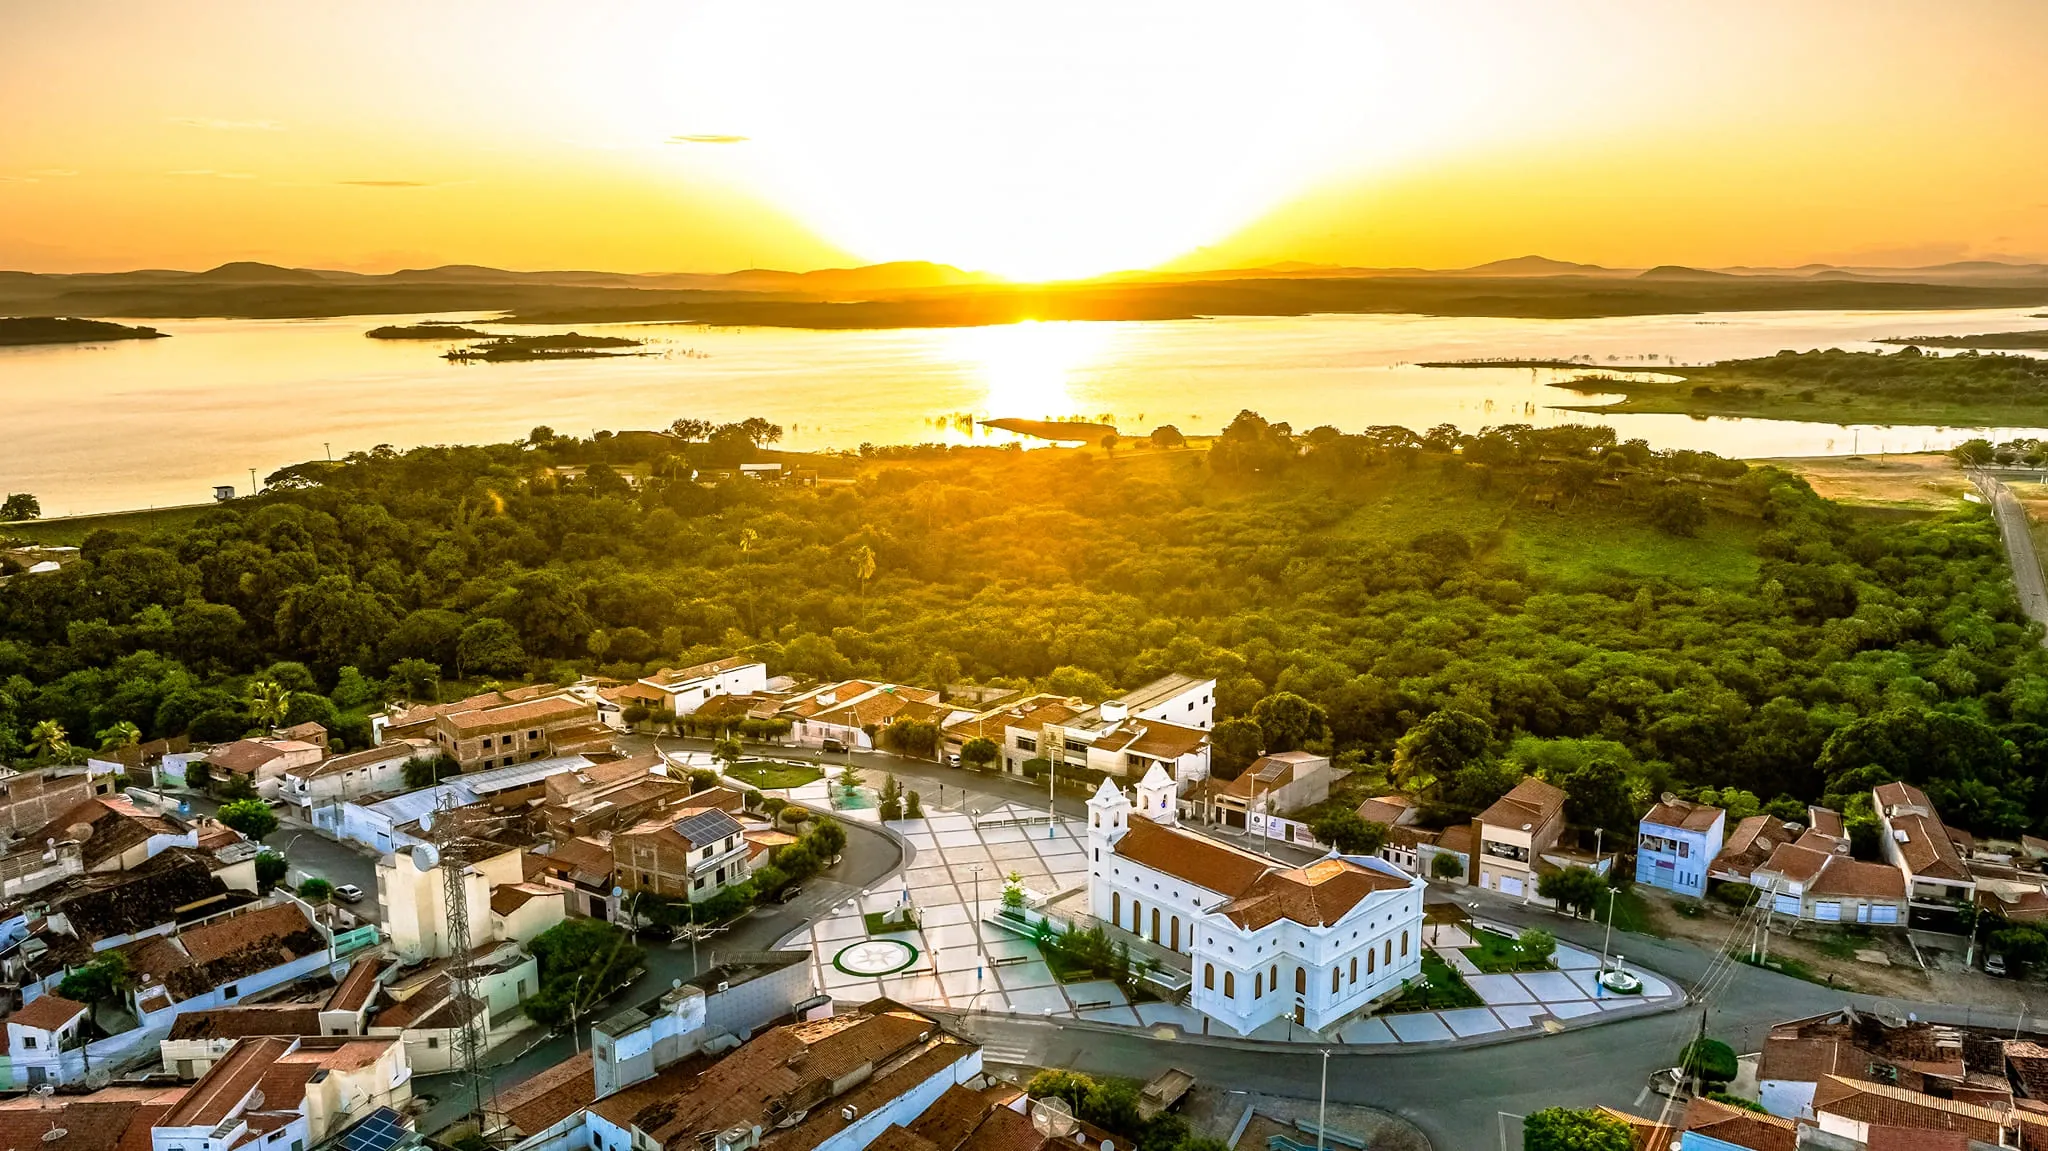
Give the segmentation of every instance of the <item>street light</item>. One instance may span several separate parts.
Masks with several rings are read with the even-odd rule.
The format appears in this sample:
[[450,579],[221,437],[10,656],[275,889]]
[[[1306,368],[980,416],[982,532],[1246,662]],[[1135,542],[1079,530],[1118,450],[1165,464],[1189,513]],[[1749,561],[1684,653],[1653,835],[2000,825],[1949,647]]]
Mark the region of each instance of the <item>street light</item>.
[[975,905],[975,913],[973,929],[976,936],[978,956],[977,979],[983,979],[987,960],[984,941],[982,937],[982,921],[980,885],[982,868],[981,864],[973,864],[970,868],[974,875]]
[[585,974],[579,972],[573,986],[570,1007],[570,1028],[572,1036],[572,1052],[580,1055],[580,1036],[577,1029],[578,1013],[578,1002],[580,998],[580,986]]
[[1319,1096],[1317,1134],[1317,1151],[1323,1151],[1325,1144],[1327,1088],[1327,1074],[1330,1051],[1326,1048],[1321,1050],[1321,1087]]
[[1619,887],[1611,886],[1607,889],[1610,897],[1609,902],[1609,915],[1602,948],[1600,974],[1604,976],[1607,971],[1607,957],[1613,929],[1614,901],[1619,892]]

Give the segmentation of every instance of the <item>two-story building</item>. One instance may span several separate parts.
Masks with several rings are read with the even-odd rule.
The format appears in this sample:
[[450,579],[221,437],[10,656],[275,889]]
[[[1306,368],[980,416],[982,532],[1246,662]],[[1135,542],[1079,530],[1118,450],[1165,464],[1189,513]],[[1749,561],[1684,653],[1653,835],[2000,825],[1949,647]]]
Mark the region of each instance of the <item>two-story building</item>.
[[1637,849],[1636,881],[1677,894],[1699,898],[1705,894],[1708,875],[1724,846],[1725,812],[1721,808],[1684,800],[1667,793],[1640,821]]
[[1762,890],[1771,912],[1815,923],[1853,923],[1881,926],[1904,924],[1906,911],[1905,884],[1897,871],[1889,865],[1855,860],[1850,855],[1848,841],[1809,828],[1795,842],[1779,844],[1767,862],[1754,868],[1750,882]]
[[447,910],[451,874],[459,884],[472,946],[504,940],[527,942],[568,915],[567,891],[527,880],[521,849],[514,847],[477,848],[478,841],[470,841],[472,858],[459,867],[451,867],[440,851],[422,846],[405,847],[379,860],[376,867],[377,892],[392,950],[409,962],[450,955]]
[[1521,898],[1534,893],[1537,859],[1554,848],[1564,828],[1565,792],[1530,775],[1473,820],[1473,882],[1481,888]]
[[1896,867],[1904,879],[1911,908],[1920,913],[1947,914],[1974,902],[1977,884],[1957,850],[1951,830],[1944,825],[1938,812],[1920,789],[1904,782],[1893,782],[1872,789],[1873,806],[1881,825],[1881,845],[1887,862]]
[[302,819],[314,805],[344,803],[362,795],[404,789],[404,766],[416,759],[432,758],[436,751],[429,741],[400,741],[333,756],[308,765],[286,768],[281,778],[279,796],[297,807]]
[[678,716],[691,714],[708,701],[719,696],[752,694],[766,691],[768,682],[765,664],[740,655],[680,669],[664,669],[637,682],[656,697],[643,699],[669,714]]
[[269,798],[277,794],[282,778],[288,771],[312,767],[327,756],[326,745],[302,740],[270,738],[238,740],[215,747],[206,753],[205,760],[218,776],[230,775],[241,776],[259,795]]
[[1181,802],[1191,813],[1199,807],[1204,821],[1221,823],[1234,828],[1247,828],[1254,813],[1275,816],[1327,800],[1331,785],[1337,775],[1328,758],[1301,750],[1262,756],[1232,780],[1220,782],[1212,778]]
[[609,747],[610,729],[598,722],[596,703],[572,694],[555,694],[524,701],[446,712],[435,717],[432,736],[439,750],[456,761],[465,772],[504,767],[548,757],[579,753],[594,741]]
[[1137,780],[1158,765],[1183,792],[1210,774],[1215,681],[1176,674],[1163,677],[1121,696],[1091,705],[1078,698],[1041,694],[949,720],[944,733],[947,753],[954,757],[974,738],[986,738],[1000,747],[999,767],[1008,774],[1026,775],[1026,764],[1042,759],[1056,771],[1080,768],[1121,779]]
[[713,808],[681,808],[644,821],[614,835],[612,845],[617,883],[629,893],[638,892],[699,903],[748,878],[750,847],[741,824],[727,812]]
[[799,746],[822,747],[836,745],[848,748],[872,749],[880,730],[892,723],[906,721],[925,722],[941,729],[966,713],[944,702],[937,691],[874,681],[850,680],[808,688],[778,702],[774,715],[791,723],[789,739]]
[[1156,764],[1130,797],[1106,779],[1089,803],[1089,898],[1092,917],[1186,958],[1193,983],[1189,1004],[1243,1036],[1281,1019],[1321,1031],[1371,1008],[1420,972],[1423,881],[1379,859],[1333,855],[1303,867],[1288,867],[1178,827],[1174,782]]

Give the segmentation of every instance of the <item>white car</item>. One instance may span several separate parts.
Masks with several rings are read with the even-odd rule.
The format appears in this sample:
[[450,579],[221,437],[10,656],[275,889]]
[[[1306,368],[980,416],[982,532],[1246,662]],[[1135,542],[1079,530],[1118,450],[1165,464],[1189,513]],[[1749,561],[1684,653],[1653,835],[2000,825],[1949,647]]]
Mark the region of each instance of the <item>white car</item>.
[[334,896],[341,901],[352,904],[361,902],[365,896],[364,890],[353,884],[342,884],[333,889]]

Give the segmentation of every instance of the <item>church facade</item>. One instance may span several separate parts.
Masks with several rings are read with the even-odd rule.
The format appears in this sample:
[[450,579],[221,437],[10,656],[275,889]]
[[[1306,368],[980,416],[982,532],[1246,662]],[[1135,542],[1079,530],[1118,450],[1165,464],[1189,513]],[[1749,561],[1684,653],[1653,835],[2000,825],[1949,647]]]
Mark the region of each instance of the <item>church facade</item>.
[[1302,867],[1288,866],[1177,827],[1175,782],[1155,766],[1128,796],[1106,779],[1089,803],[1089,900],[1094,917],[1189,958],[1194,981],[1189,1004],[1241,1036],[1288,1017],[1309,1029],[1324,1030],[1366,1010],[1420,973],[1424,882],[1379,859],[1335,854]]

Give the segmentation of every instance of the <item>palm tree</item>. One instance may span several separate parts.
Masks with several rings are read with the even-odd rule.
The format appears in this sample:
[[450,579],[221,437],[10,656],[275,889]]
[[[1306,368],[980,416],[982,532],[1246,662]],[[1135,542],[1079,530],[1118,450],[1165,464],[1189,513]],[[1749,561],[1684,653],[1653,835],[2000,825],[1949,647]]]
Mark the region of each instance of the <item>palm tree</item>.
[[65,728],[55,719],[46,719],[34,724],[29,733],[28,748],[48,760],[60,761],[68,758],[72,750]]
[[107,752],[114,752],[139,745],[141,741],[141,731],[133,722],[122,720],[115,723],[99,732],[100,750]]
[[738,537],[738,547],[740,552],[742,578],[747,587],[746,605],[748,631],[752,635],[754,627],[754,593],[751,579],[747,576],[746,569],[752,549],[759,539],[758,533],[752,527],[742,527]]
[[864,596],[866,582],[874,576],[877,567],[875,553],[870,546],[863,544],[853,552],[852,561],[858,581],[860,594]]
[[288,713],[291,700],[291,693],[273,680],[259,679],[249,685],[247,693],[247,706],[252,720],[262,726],[273,727],[281,724]]

